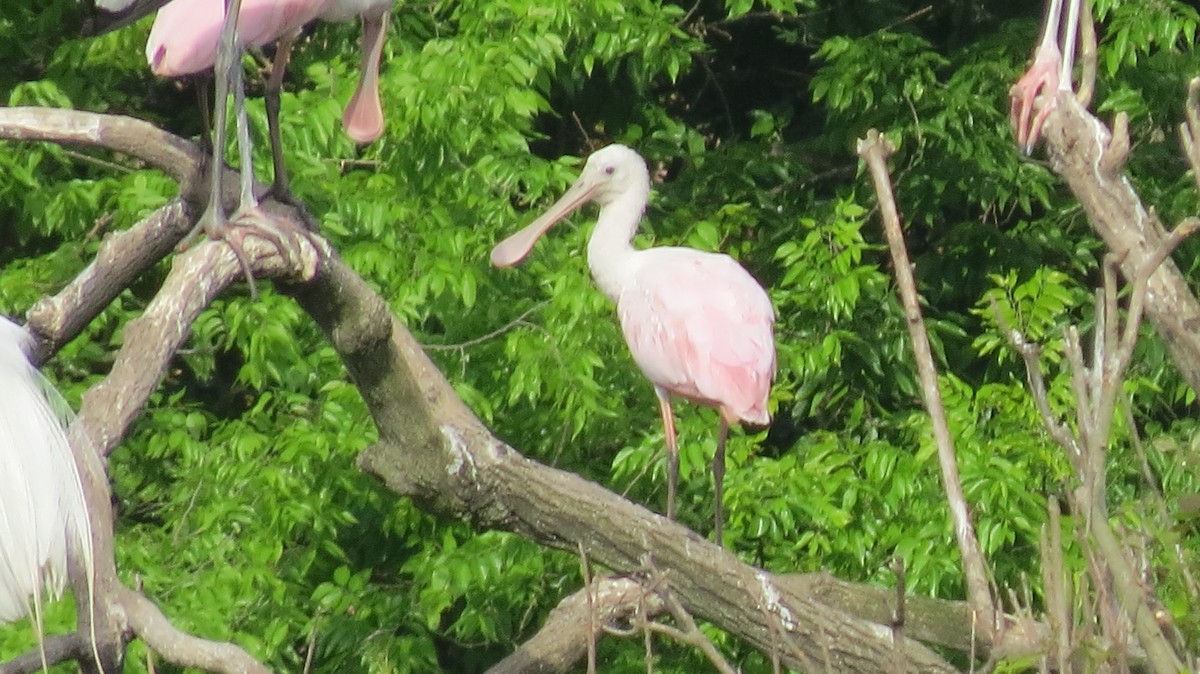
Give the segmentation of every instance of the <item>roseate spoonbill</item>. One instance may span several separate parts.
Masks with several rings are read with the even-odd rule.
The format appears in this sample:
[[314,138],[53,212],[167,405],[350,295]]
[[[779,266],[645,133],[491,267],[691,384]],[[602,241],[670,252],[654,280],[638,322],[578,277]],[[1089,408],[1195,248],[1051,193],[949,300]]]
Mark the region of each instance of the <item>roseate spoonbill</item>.
[[773,332],[774,312],[766,292],[742,266],[726,255],[679,247],[633,248],[632,240],[647,202],[651,183],[643,157],[628,147],[614,144],[592,153],[575,183],[548,211],[525,228],[495,246],[490,261],[499,268],[518,264],[529,254],[538,239],[555,223],[591,200],[601,207],[588,247],[588,263],[597,287],[616,304],[622,330],[635,361],[656,390],[666,437],[668,478],[667,517],[674,519],[678,450],[670,399],[672,394],[719,410],[720,425],[713,463],[716,542],[722,543],[724,454],[730,424],[743,422],[764,426],[770,422],[767,403],[776,362]]
[[60,594],[66,580],[69,556],[81,563],[91,581],[94,575],[91,529],[80,474],[68,441],[69,407],[26,357],[32,345],[26,330],[0,316],[0,623],[15,621],[31,613],[40,643],[42,635],[42,588],[54,595]]
[[[1071,78],[1077,35],[1079,26],[1080,0],[1069,0],[1067,22],[1060,26],[1062,4],[1063,0],[1050,0],[1042,37],[1032,65],[1011,89],[1011,119],[1020,149],[1026,154],[1030,154],[1039,137],[1046,118],[1056,105],[1056,99],[1059,92],[1072,91]],[[1059,49],[1059,31],[1063,33],[1063,49]]]
[[[244,108],[244,91],[240,58],[243,47],[278,42],[272,73],[268,79],[265,97],[274,168],[273,192],[277,198],[290,201],[285,163],[282,154],[279,123],[279,98],[284,72],[295,37],[302,26],[315,19],[339,21],[362,15],[364,28],[363,64],[358,87],[346,108],[343,124],[348,135],[358,143],[372,142],[382,134],[383,118],[378,89],[379,62],[392,0],[227,0],[224,12],[216,0],[173,0],[159,11],[147,42],[146,55],[154,73],[165,76],[180,76],[213,68],[216,81],[216,97],[212,167],[222,166],[225,132],[225,100],[230,87],[234,93],[241,164],[241,202],[231,224],[257,224],[255,232],[275,244],[284,253],[284,236],[259,209],[254,193],[249,130]],[[229,226],[220,203],[220,171],[213,172],[208,204],[199,225],[210,237],[228,240],[251,282],[248,264],[241,251],[241,240],[246,232]]]

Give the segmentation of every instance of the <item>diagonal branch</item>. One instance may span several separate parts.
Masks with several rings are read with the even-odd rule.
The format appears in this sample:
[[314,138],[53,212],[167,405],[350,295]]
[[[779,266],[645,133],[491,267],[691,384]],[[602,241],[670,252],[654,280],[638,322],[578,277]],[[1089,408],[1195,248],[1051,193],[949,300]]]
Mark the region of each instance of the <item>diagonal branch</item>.
[[858,143],[858,154],[866,162],[871,173],[882,212],[883,226],[892,256],[894,270],[904,308],[926,409],[930,416],[946,495],[963,564],[970,603],[977,615],[977,627],[989,642],[996,636],[996,625],[999,618],[989,590],[987,565],[977,540],[960,480],[952,437],[948,425],[937,379],[937,372],[920,309],[920,303],[885,161],[895,149],[873,128]]
[[242,648],[232,643],[205,640],[186,633],[173,626],[159,608],[144,595],[121,585],[117,590],[116,596],[128,621],[130,629],[144,641],[146,645],[175,665],[197,668],[220,674],[270,674],[270,670],[252,657]]
[[[1129,141],[1124,125],[1115,126],[1111,133],[1069,95],[1060,95],[1056,109],[1047,118],[1044,136],[1053,168],[1067,183],[1087,214],[1090,225],[1117,258],[1122,275],[1131,282],[1159,250],[1167,236],[1156,216],[1145,208],[1127,176],[1123,174],[1125,150]],[[1194,391],[1200,391],[1200,332],[1193,327],[1200,324],[1200,304],[1174,262],[1168,258],[1153,268],[1146,282],[1146,314],[1168,348],[1183,377]]]
[[41,362],[79,334],[89,322],[105,308],[143,272],[170,254],[193,226],[185,201],[177,198],[160,208],[129,229],[106,237],[92,262],[56,295],[43,297],[27,311],[26,320],[38,338],[37,360]]

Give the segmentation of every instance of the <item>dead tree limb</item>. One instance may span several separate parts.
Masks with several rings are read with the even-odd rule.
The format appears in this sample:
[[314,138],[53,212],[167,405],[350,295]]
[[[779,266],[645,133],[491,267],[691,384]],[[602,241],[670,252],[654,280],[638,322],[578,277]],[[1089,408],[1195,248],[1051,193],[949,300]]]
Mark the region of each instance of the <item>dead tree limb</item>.
[[565,598],[553,609],[540,630],[509,655],[488,670],[488,674],[546,674],[570,671],[586,654],[589,640],[601,637],[607,627],[629,625],[638,611],[648,613],[647,618],[653,618],[666,610],[660,599],[634,577],[599,577],[586,587]]
[[[1131,282],[1160,248],[1167,236],[1156,215],[1145,208],[1127,176],[1122,174],[1130,140],[1124,124],[1115,124],[1112,132],[1077,103],[1073,94],[1059,94],[1056,108],[1047,117],[1044,136],[1053,168],[1066,182],[1082,206],[1092,227],[1117,258],[1122,275]],[[1194,391],[1200,391],[1200,303],[1173,262],[1168,259],[1153,269],[1146,283],[1146,314],[1163,339],[1183,377]]]
[[999,634],[999,618],[989,589],[987,564],[979,545],[961,484],[952,436],[947,421],[937,378],[937,371],[921,312],[919,299],[886,164],[895,148],[873,128],[858,143],[858,154],[866,163],[871,173],[882,214],[883,227],[888,243],[921,384],[924,403],[930,418],[948,504],[962,561],[970,605],[976,611],[977,631],[990,644]]

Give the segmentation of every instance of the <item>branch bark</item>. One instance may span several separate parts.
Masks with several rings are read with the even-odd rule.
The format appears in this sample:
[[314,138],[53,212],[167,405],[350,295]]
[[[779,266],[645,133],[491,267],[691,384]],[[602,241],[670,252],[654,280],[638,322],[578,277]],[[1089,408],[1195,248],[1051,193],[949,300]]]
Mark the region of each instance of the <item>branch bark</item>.
[[[1127,176],[1122,173],[1130,141],[1124,123],[1115,124],[1112,132],[1077,103],[1073,95],[1059,94],[1056,108],[1047,118],[1044,135],[1053,169],[1064,179],[1086,212],[1090,224],[1119,262],[1122,275],[1131,282],[1161,248],[1167,236],[1156,215],[1145,208]],[[1167,259],[1151,273],[1146,283],[1146,314],[1167,345],[1181,374],[1194,391],[1200,392],[1200,304],[1173,261]]]
[[989,575],[987,565],[977,539],[961,484],[953,442],[941,397],[936,368],[920,308],[920,303],[886,164],[895,148],[873,128],[858,143],[858,154],[865,161],[872,176],[882,214],[883,228],[888,242],[922,388],[923,400],[931,421],[946,496],[962,561],[970,605],[975,611],[975,626],[987,642],[995,641],[1000,624],[988,583]]
[[641,613],[647,620],[664,612],[665,608],[659,596],[648,591],[640,581],[627,577],[602,577],[561,601],[549,615],[542,629],[508,656],[488,670],[486,674],[546,674],[568,671],[585,656],[589,640],[602,636],[607,628],[626,625],[633,621],[635,614]]

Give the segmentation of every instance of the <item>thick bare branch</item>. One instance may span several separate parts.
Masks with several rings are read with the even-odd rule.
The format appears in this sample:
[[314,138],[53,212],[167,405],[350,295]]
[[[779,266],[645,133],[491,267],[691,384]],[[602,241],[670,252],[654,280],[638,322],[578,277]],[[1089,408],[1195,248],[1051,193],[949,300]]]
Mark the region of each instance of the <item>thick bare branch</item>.
[[132,631],[140,637],[149,647],[173,663],[185,667],[192,667],[221,674],[270,674],[271,670],[256,660],[237,645],[227,642],[215,642],[199,638],[186,633],[173,626],[157,606],[144,596],[128,588],[122,586],[117,588],[116,597],[122,608]]
[[[73,660],[83,662],[91,657],[91,645],[88,637],[80,632],[72,632],[67,634],[46,636],[44,643],[44,650],[47,663],[53,664]],[[0,674],[30,674],[43,671],[42,652],[35,648],[5,662],[0,662]]]
[[192,228],[191,216],[183,199],[176,199],[158,209],[128,230],[112,234],[103,241],[95,259],[58,294],[40,299],[26,314],[27,323],[39,339],[38,358],[39,362],[79,334],[83,328],[141,273],[167,256]]
[[59,144],[101,148],[129,155],[165,172],[183,187],[184,191],[200,186],[200,172],[205,164],[203,155],[195,144],[167,132],[148,122],[130,117],[100,114],[68,109],[33,107],[0,108],[0,140],[43,141]]
[[588,640],[602,636],[606,627],[626,625],[633,620],[635,613],[642,612],[648,620],[666,610],[660,597],[650,592],[638,581],[629,577],[599,577],[587,587],[563,599],[550,614],[541,630],[507,657],[488,670],[488,674],[522,674],[562,672],[569,671],[586,654]]
[[[1110,134],[1104,126],[1077,103],[1074,96],[1060,93],[1057,108],[1048,116],[1044,135],[1053,167],[1066,181],[1088,215],[1089,222],[1111,252],[1119,257],[1121,271],[1126,279],[1133,279],[1160,247],[1167,236],[1155,216],[1144,208],[1130,181],[1120,173],[1120,163],[1104,159],[1110,151]],[[1200,304],[1173,262],[1168,258],[1152,272],[1146,284],[1146,313],[1169,349],[1184,378],[1194,390],[1200,391],[1200,322]]]
[[885,160],[895,149],[873,128],[858,144],[858,154],[867,164],[872,176],[882,214],[883,226],[892,256],[894,270],[906,316],[926,408],[930,416],[946,494],[962,559],[970,603],[976,612],[979,632],[990,642],[996,633],[998,617],[989,589],[987,566],[976,536],[960,481],[952,437],[947,422],[937,379],[937,372],[920,309],[920,303]]
[[[188,336],[193,321],[230,284],[242,278],[242,271],[232,250],[222,242],[205,241],[178,256],[163,286],[141,316],[128,324],[124,333],[124,346],[117,355],[109,376],[84,394],[79,417],[93,434],[97,451],[105,456],[113,450],[160,381],[170,360]],[[299,268],[279,256],[275,245],[255,238],[246,239],[245,252],[257,276],[301,281],[314,275],[319,252],[307,237],[301,237]]]

